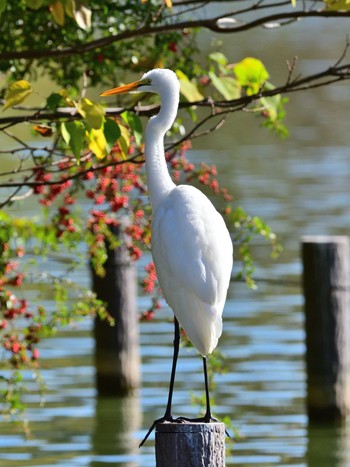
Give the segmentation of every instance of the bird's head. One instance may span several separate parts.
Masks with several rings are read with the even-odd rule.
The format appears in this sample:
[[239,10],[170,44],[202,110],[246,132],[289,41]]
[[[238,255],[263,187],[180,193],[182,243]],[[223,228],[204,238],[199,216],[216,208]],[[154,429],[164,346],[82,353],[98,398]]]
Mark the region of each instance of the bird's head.
[[160,94],[176,89],[177,94],[179,91],[179,82],[174,72],[168,69],[153,69],[144,74],[140,80],[108,90],[102,93],[101,96],[107,96],[124,93],[145,92],[150,92]]

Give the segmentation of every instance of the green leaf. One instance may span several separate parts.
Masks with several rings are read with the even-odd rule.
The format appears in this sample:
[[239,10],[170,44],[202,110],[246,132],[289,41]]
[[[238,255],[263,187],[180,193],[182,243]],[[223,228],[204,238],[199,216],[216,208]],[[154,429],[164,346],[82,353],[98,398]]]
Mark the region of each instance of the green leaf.
[[247,94],[251,95],[257,93],[262,86],[269,77],[269,75],[263,63],[259,60],[251,57],[247,57],[240,62],[234,65],[234,71],[236,76],[238,80],[241,85],[247,88]]
[[[283,123],[283,120],[285,116],[284,104],[288,101],[279,94],[278,95],[267,97],[263,97],[259,99],[259,110],[264,118],[265,119],[262,125],[274,131],[281,137],[285,137],[289,134],[287,130]],[[274,89],[273,85],[269,83],[265,84],[266,89]],[[265,109],[261,112],[261,106]]]
[[85,139],[85,127],[82,122],[78,121],[73,121],[71,122],[65,122],[61,124],[61,133],[63,138],[66,143],[71,149],[75,157],[79,160],[82,152],[83,146]]
[[43,0],[25,0],[26,6],[30,8],[30,9],[37,10],[43,5]]
[[10,85],[5,96],[6,101],[3,107],[3,111],[20,103],[24,101],[24,100],[33,90],[31,85],[28,81],[24,80],[20,80],[15,82]]
[[120,129],[118,125],[114,120],[110,118],[106,118],[103,129],[106,142],[107,152],[109,153],[118,139],[121,135],[121,133]]
[[[264,107],[264,111],[268,114],[268,118],[272,121],[270,122],[274,122],[280,117],[279,113],[282,107],[281,96],[280,94],[276,94],[278,95],[267,97],[261,97],[259,100],[259,105]],[[270,90],[272,90],[276,88],[270,83],[266,83],[265,89]]]
[[260,102],[268,114],[269,117],[272,122],[276,121],[276,120],[278,116],[278,108],[280,101],[280,100],[279,96],[275,96],[271,97],[261,97]]
[[121,116],[125,122],[130,128],[132,132],[135,139],[136,144],[139,145],[142,143],[143,135],[143,129],[141,119],[134,112],[126,111],[121,114]]
[[180,91],[183,96],[190,102],[194,102],[199,101],[204,99],[204,96],[200,93],[196,84],[190,81],[188,77],[180,70],[176,70],[176,74],[179,80],[180,84]]
[[209,55],[209,59],[223,66],[226,66],[228,62],[228,61],[224,54],[220,52],[214,52]]
[[77,106],[78,111],[84,118],[91,128],[96,129],[101,129],[104,119],[104,107],[100,104],[92,101],[86,98],[82,98],[80,102]]
[[241,93],[241,88],[236,79],[228,76],[218,77],[214,72],[210,71],[209,76],[211,80],[213,85],[222,96],[227,100],[231,100],[240,97]]
[[350,11],[350,0],[324,0],[327,6],[326,9],[328,11]]
[[0,0],[0,17],[1,15],[6,9],[7,4],[7,0]]
[[49,109],[53,111],[56,111],[62,100],[62,96],[59,94],[57,93],[53,93],[49,95],[47,99],[46,104]]

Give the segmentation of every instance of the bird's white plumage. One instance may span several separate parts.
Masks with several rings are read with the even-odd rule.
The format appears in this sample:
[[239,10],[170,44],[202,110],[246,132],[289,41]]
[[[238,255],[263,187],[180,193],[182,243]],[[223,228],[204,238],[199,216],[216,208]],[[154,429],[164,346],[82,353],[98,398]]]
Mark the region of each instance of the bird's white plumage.
[[152,217],[152,252],[159,281],[165,297],[179,322],[185,330],[189,338],[201,355],[205,356],[215,348],[222,331],[222,313],[232,270],[232,243],[223,219],[206,196],[196,188],[185,185],[176,186],[170,178],[165,161],[163,141],[166,132],[174,122],[177,112],[179,97],[179,82],[175,74],[169,70],[158,69],[150,71],[143,76],[138,89],[158,93],[161,99],[161,109],[158,115],[151,118],[147,126],[145,146],[147,181],[153,210]]
[[158,207],[153,216],[152,229],[152,252],[159,281],[165,297],[169,305],[190,339],[201,355],[205,356],[215,348],[222,331],[222,312],[224,305],[232,267],[232,243],[223,219],[206,196],[194,187],[181,185],[172,190]]

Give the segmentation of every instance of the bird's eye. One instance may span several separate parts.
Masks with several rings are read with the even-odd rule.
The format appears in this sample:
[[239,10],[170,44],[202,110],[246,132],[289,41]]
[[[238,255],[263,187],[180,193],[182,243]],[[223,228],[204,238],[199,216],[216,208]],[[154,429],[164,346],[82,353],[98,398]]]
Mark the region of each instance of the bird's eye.
[[152,84],[152,80],[150,78],[146,78],[142,80],[141,79],[139,86],[145,86],[150,85]]

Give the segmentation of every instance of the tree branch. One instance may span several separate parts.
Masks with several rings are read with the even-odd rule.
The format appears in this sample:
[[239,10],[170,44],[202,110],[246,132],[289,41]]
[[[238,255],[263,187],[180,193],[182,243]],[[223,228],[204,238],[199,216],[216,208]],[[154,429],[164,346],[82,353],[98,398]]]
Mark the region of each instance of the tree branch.
[[[208,19],[189,20],[154,26],[149,25],[140,27],[139,29],[125,31],[121,33],[97,39],[92,41],[63,48],[55,49],[23,50],[6,52],[0,53],[0,60],[54,58],[61,58],[77,54],[81,54],[105,47],[117,42],[125,40],[132,39],[142,36],[147,36],[179,30],[195,28],[201,28],[213,31],[219,33],[237,33],[258,27],[270,23],[276,23],[287,20],[297,20],[303,18],[311,18],[315,17],[324,18],[350,18],[350,11],[330,11],[322,9],[318,10],[295,10],[288,12],[281,12],[264,16],[254,20],[246,22],[242,21],[233,23],[232,27],[228,27],[219,21],[227,18],[236,17],[243,12],[256,11],[261,7],[254,5],[250,9],[230,11]],[[274,6],[273,4],[262,7]]]
[[[167,150],[171,149],[175,146],[180,144],[185,140],[193,138],[197,136],[197,130],[211,119],[219,117],[220,121],[207,131],[213,131],[221,122],[225,115],[245,108],[251,103],[262,97],[270,97],[279,94],[285,94],[302,90],[315,88],[344,80],[345,79],[350,79],[350,64],[332,66],[322,72],[293,80],[292,81],[289,73],[285,84],[274,89],[261,91],[257,94],[250,96],[244,96],[240,98],[229,101],[215,101],[208,99],[196,102],[186,102],[180,103],[180,108],[187,108],[192,106],[211,107],[211,114],[205,117],[190,130],[184,137],[168,146]],[[60,179],[43,182],[30,181],[29,176],[21,181],[15,181],[0,183],[0,188],[32,187],[44,185],[55,185],[79,178],[89,171],[99,171],[110,165],[118,165],[127,162],[132,162],[134,163],[143,162],[143,154],[139,153],[126,160],[110,162],[101,165],[97,165]],[[157,112],[159,108],[158,104],[135,109],[139,115],[151,115]],[[107,111],[107,115],[118,115],[126,109],[117,108]],[[32,116],[27,116],[25,121],[31,121]],[[78,114],[69,118],[80,118],[82,117]],[[54,114],[56,119],[58,114]],[[68,114],[64,114],[65,119]]]
[[[240,110],[258,99],[262,97],[271,97],[280,94],[284,94],[323,86],[341,81],[350,79],[350,63],[340,65],[338,60],[336,64],[321,72],[313,74],[303,77],[299,76],[293,80],[290,71],[289,72],[286,83],[271,89],[262,90],[258,93],[253,95],[245,95],[237,99],[229,100],[214,100],[210,97],[200,101],[192,102],[180,102],[179,109],[186,109],[194,106],[203,107],[214,107],[217,109],[225,109],[229,108],[231,112]],[[53,113],[45,112],[41,113],[36,110],[35,113],[25,115],[4,117],[0,118],[0,131],[4,130],[4,126],[17,124],[25,122],[36,123],[46,121],[75,120],[83,118],[75,109],[68,108]],[[136,111],[139,116],[151,116],[159,111],[159,104],[145,106],[106,108],[106,116],[117,116],[126,110],[131,110]]]

